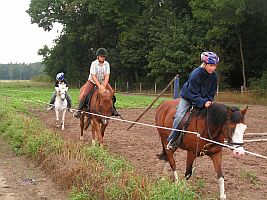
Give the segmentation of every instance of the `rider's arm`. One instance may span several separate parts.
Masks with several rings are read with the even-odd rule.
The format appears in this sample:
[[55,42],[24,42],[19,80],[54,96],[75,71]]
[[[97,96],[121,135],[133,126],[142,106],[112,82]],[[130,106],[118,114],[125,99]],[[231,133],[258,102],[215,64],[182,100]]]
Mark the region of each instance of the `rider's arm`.
[[96,75],[95,74],[91,74],[93,80],[97,87],[99,88],[101,84],[100,83],[97,79]]
[[105,67],[104,65],[105,69],[104,80],[102,84],[102,86],[103,84],[106,89],[108,82],[109,84],[110,70],[110,66],[108,62],[106,60],[105,62]]
[[103,84],[105,88],[106,88],[109,81],[109,76],[111,75],[107,74],[105,76],[104,74],[104,79]]

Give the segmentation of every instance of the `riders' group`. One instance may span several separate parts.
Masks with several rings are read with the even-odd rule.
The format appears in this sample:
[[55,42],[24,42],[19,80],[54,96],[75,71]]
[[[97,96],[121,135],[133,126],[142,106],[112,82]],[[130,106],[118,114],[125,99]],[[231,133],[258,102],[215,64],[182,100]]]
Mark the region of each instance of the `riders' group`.
[[[108,54],[107,50],[104,48],[99,48],[96,52],[96,60],[91,63],[88,80],[87,81],[82,87],[80,90],[78,107],[73,115],[75,118],[79,119],[80,117],[81,111],[82,109],[85,105],[85,100],[88,94],[92,92],[92,91],[95,87],[99,89],[99,93],[103,93],[107,91],[112,92],[113,90],[109,83],[110,71],[110,65],[106,60],[106,58]],[[55,107],[54,106],[56,95],[56,91],[58,91],[58,86],[59,88],[60,84],[65,84],[66,87],[68,87],[68,83],[65,78],[63,72],[61,72],[56,75],[55,92],[53,93],[50,101],[47,110],[51,110]],[[72,111],[71,107],[72,105],[71,97],[66,91],[67,106],[69,111]],[[115,96],[113,96],[112,116],[117,116],[121,115],[116,111],[114,104],[116,100]]]

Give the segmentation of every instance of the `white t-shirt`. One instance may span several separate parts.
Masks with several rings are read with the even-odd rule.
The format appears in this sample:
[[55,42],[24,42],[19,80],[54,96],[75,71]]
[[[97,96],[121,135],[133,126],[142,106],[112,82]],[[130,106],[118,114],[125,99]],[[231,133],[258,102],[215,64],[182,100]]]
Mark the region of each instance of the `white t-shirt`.
[[98,60],[96,60],[91,63],[90,72],[90,76],[89,74],[88,80],[89,80],[95,84],[92,78],[92,75],[95,75],[98,81],[101,83],[104,81],[104,76],[108,74],[110,74],[110,66],[108,62],[106,61],[101,65]]

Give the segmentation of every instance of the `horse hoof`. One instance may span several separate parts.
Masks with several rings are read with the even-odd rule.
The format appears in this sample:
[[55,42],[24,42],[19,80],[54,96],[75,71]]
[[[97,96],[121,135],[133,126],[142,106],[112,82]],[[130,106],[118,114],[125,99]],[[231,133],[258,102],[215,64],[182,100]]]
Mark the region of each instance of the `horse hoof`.
[[220,200],[226,200],[226,195],[224,194],[222,195],[220,195]]
[[80,140],[83,141],[84,140],[83,136],[80,136]]
[[190,173],[186,175],[185,178],[187,181],[191,176],[193,174]]
[[65,128],[62,128],[62,130],[65,130]]
[[96,145],[96,141],[94,140],[92,140],[92,145],[95,146]]

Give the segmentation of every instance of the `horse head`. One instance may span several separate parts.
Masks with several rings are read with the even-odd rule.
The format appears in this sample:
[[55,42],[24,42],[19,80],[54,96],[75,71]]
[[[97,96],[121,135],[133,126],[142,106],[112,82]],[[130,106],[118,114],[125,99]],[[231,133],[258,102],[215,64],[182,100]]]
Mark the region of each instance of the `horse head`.
[[[111,116],[112,112],[113,100],[114,91],[111,92],[111,93],[107,90],[104,94],[99,93],[99,112],[101,115],[108,116],[108,117]],[[101,121],[104,125],[108,124],[109,120],[108,118],[103,117],[102,116]]]
[[233,151],[234,156],[243,156],[244,154],[244,149],[243,147],[244,143],[243,138],[245,131],[247,128],[247,126],[244,121],[244,117],[247,111],[248,107],[242,110],[239,110],[238,108],[232,107],[234,108],[228,108],[228,121],[227,128],[225,132],[225,137],[230,145],[236,148]]
[[66,84],[59,84],[59,86],[57,89],[56,87],[57,95],[61,100],[62,101],[64,101],[66,97],[66,93],[67,89]]
[[[243,140],[243,136],[247,127],[247,126],[244,121],[244,117],[247,111],[248,107],[243,110],[241,110],[235,107],[227,107],[226,105],[215,103],[214,103],[207,109],[208,115],[208,126],[211,131],[211,132],[215,133],[219,131],[220,129],[223,134],[224,138],[227,140],[228,144],[235,148],[233,151],[235,157],[236,156],[240,156],[244,155],[244,150],[243,146],[244,144]],[[217,128],[222,127],[219,129]]]

